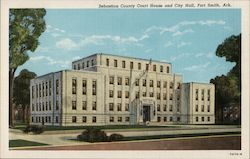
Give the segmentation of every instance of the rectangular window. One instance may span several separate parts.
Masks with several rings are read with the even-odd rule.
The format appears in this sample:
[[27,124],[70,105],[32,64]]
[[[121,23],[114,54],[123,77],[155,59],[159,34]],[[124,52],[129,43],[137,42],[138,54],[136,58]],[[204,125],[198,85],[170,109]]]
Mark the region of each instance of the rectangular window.
[[39,97],[41,97],[41,84],[39,84]]
[[87,80],[82,80],[82,94],[85,95],[86,95],[87,91]]
[[34,97],[34,86],[32,86],[32,100]]
[[110,122],[114,122],[114,117],[110,117]]
[[150,97],[154,97],[154,93],[152,92],[150,92],[149,95]]
[[56,100],[56,110],[59,110],[59,102],[60,101]]
[[150,85],[149,83],[150,87],[154,87],[153,80],[150,80]]
[[114,60],[114,67],[117,67],[118,63],[117,65],[117,60]]
[[133,69],[133,62],[130,62],[130,69]]
[[42,95],[44,98],[44,92],[45,86],[44,88],[44,83],[42,83]]
[[210,100],[210,91],[209,89],[207,93],[208,93],[207,96],[208,94],[207,99],[209,102]]
[[83,101],[82,104],[82,110],[87,110],[87,101]]
[[83,61],[82,64],[82,69],[84,69],[85,65]]
[[199,120],[199,117],[196,117],[196,122],[200,121]]
[[157,81],[157,87],[160,88],[161,86],[161,81]]
[[41,111],[41,103],[39,103],[39,111]]
[[96,95],[96,92],[97,84],[95,80],[93,80],[92,83],[92,95]]
[[109,97],[112,98],[113,98],[114,95],[113,90],[109,90]]
[[109,66],[109,59],[106,59],[106,66]]
[[115,77],[111,76],[109,78],[109,84],[114,84],[114,78]]
[[36,85],[36,96],[38,99],[38,85]]
[[160,72],[163,72],[163,66],[161,64],[160,68]]
[[196,97],[195,95],[197,101],[198,99],[198,89],[196,89]]
[[143,85],[145,88],[147,83],[146,79],[143,79]]
[[173,100],[173,94],[171,92],[169,99],[169,100]]
[[129,78],[125,78],[125,85],[129,85]]
[[117,94],[117,98],[122,98],[122,91],[118,91]]
[[210,121],[210,117],[207,117],[207,121]]
[[180,112],[180,103],[177,103],[177,112]]
[[122,122],[122,117],[118,117],[118,122]]
[[181,118],[180,120],[180,117],[177,117],[177,122],[180,122]]
[[56,83],[56,94],[59,94],[59,80],[57,78]]
[[45,107],[46,112],[48,109],[48,102],[46,100]]
[[49,101],[49,110],[51,110],[51,101]]
[[122,68],[126,68],[126,64],[125,61],[122,61]]
[[202,105],[201,111],[204,112],[204,105]]
[[146,92],[143,92],[142,96],[145,97],[146,97]]
[[163,93],[163,100],[166,100],[167,98],[167,94],[165,93]]
[[167,111],[167,105],[164,105],[163,110],[163,111]]
[[197,104],[195,108],[196,112],[198,112],[198,106]]
[[204,117],[202,117],[202,122],[204,122]]
[[94,115],[92,118],[92,122],[95,123],[96,123],[97,119]]
[[122,111],[122,107],[121,103],[118,103],[117,106],[117,111]]
[[167,73],[169,73],[169,66],[167,66]]
[[50,80],[49,82],[49,95],[51,95],[52,89],[52,84]]
[[174,83],[172,82],[170,82],[170,87],[169,85],[170,89],[173,89],[174,85]]
[[122,77],[117,77],[117,85],[122,85]]
[[207,112],[210,112],[210,105],[207,105]]
[[78,70],[80,70],[80,64],[78,62]]
[[96,112],[97,108],[97,104],[94,100],[92,103],[92,110],[95,110]]
[[89,67],[89,61],[87,61],[87,63],[86,67]]
[[59,123],[59,117],[57,115],[55,119],[56,121],[54,122]]
[[125,117],[125,121],[128,122],[130,121],[130,118],[129,117]]
[[135,97],[137,100],[139,98],[140,94],[139,92],[136,92]]
[[203,102],[204,100],[204,89],[202,89],[202,93],[201,96]]
[[177,89],[180,89],[181,87],[181,85],[179,81],[177,84]]
[[48,95],[48,82],[46,82],[46,86],[45,93],[47,97]]
[[167,117],[164,117],[164,122],[168,121],[167,120]]
[[76,123],[77,121],[77,117],[76,116],[72,116],[72,123]]
[[125,91],[125,98],[129,98],[129,92],[127,91]]
[[42,111],[46,110],[45,109],[44,106],[44,102],[42,102]]
[[164,88],[167,88],[167,82],[165,81],[163,85]]
[[114,103],[109,103],[109,111],[114,111]]
[[173,110],[173,105],[170,105],[169,107],[169,111],[172,112]]
[[138,63],[138,70],[141,70],[141,63]]
[[161,117],[157,117],[157,122],[161,122]]
[[72,66],[74,67],[74,70],[76,70],[76,65]]
[[156,71],[156,65],[153,65],[153,71]]
[[91,60],[91,65],[94,66],[94,60]]
[[87,117],[85,116],[82,117],[82,122],[85,123],[87,122]]
[[160,104],[158,104],[157,107],[157,111],[161,111],[160,106]]
[[139,86],[139,79],[136,79],[135,82],[135,86]]
[[32,104],[32,111],[34,111],[34,104]]
[[72,94],[76,94],[77,88],[77,81],[74,77],[72,80]]
[[125,105],[125,111],[129,111],[129,104],[127,102]]
[[146,64],[146,69],[148,72],[149,68],[149,64]]
[[159,93],[157,93],[157,100],[160,100],[161,98],[161,94]]

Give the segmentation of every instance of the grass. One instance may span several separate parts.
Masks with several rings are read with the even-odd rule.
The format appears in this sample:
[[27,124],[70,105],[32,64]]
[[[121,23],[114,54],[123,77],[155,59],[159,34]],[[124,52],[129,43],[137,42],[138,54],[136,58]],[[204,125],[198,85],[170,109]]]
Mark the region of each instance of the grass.
[[44,146],[49,144],[47,144],[35,142],[24,140],[19,139],[17,140],[10,140],[9,143],[9,147],[19,147],[34,146]]

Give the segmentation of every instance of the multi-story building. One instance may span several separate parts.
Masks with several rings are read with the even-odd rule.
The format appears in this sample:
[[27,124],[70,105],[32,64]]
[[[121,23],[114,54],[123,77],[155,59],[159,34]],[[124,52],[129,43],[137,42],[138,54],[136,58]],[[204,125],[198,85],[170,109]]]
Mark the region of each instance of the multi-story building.
[[30,87],[31,115],[30,120],[31,124],[39,124],[65,126],[88,125],[122,125],[152,123],[163,124],[214,124],[214,84],[188,83],[182,83],[182,76],[172,73],[172,67],[170,63],[150,60],[98,53],[72,62],[72,70],[64,70],[43,75],[31,80]]

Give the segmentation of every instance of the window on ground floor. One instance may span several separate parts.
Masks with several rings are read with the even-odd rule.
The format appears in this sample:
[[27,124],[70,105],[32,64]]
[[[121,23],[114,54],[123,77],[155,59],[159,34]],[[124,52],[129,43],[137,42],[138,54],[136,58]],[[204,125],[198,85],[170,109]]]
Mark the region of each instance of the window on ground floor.
[[72,116],[72,123],[76,123],[77,121],[77,117],[76,116]]
[[96,123],[97,119],[95,116],[93,117],[92,118],[92,122],[95,123]]

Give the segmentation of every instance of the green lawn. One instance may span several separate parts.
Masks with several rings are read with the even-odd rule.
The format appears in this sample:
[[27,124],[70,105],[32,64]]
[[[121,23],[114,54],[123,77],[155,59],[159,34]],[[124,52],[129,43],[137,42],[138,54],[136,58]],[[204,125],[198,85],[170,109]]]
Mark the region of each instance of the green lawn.
[[35,142],[24,140],[19,139],[17,140],[9,140],[9,147],[19,147],[34,146],[44,146],[49,144],[47,144]]

